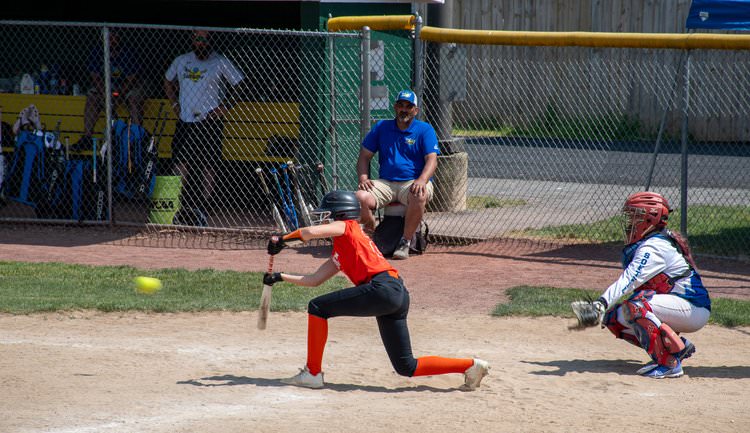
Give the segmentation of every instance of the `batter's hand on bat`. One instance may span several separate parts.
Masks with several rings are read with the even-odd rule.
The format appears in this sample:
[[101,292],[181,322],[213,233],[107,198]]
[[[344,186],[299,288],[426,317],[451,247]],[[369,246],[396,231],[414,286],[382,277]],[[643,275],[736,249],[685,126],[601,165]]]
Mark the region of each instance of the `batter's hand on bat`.
[[282,277],[280,272],[270,273],[269,274],[268,272],[264,274],[263,279],[263,284],[265,285],[272,286],[277,282],[283,281]]
[[267,247],[267,251],[269,255],[275,255],[281,252],[282,249],[286,247],[286,243],[281,235],[273,235],[269,240]]

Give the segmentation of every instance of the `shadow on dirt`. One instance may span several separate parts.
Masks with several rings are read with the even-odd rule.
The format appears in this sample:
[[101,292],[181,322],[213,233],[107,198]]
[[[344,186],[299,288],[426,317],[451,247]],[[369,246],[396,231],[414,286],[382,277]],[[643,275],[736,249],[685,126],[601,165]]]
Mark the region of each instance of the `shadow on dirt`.
[[[588,360],[576,359],[574,360],[560,360],[544,362],[530,361],[521,361],[525,363],[551,368],[555,370],[542,370],[531,372],[530,374],[545,376],[564,376],[570,373],[617,373],[623,375],[637,377],[635,371],[646,363],[629,360]],[[750,378],[750,366],[695,366],[684,363],[683,368],[686,376],[705,378],[720,378],[739,379]]]
[[[251,385],[266,387],[295,387],[282,383],[280,379],[255,378],[243,376],[225,375],[220,376],[211,376],[198,379],[193,379],[177,382],[177,384],[190,385],[204,387]],[[389,388],[378,386],[356,385],[348,384],[326,383],[323,390],[330,390],[340,392],[348,392],[357,390],[366,392],[387,393],[420,392],[426,392],[445,393],[461,391],[459,388],[451,389],[442,389],[422,385],[411,387]]]

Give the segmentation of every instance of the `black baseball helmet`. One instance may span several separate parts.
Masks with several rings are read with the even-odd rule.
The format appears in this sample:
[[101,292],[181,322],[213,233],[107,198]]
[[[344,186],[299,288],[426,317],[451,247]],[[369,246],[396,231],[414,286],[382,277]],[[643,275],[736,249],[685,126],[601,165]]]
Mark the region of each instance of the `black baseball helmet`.
[[328,193],[324,196],[318,208],[312,211],[312,215],[316,217],[313,223],[317,225],[332,220],[336,221],[341,220],[352,220],[360,218],[360,203],[353,191],[336,190]]

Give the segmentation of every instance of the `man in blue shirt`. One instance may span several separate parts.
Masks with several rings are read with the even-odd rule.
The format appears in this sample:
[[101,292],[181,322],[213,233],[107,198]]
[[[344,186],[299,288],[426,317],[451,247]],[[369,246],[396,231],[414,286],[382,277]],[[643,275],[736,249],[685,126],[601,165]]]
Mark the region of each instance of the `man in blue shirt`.
[[[378,122],[366,136],[361,146],[357,164],[358,186],[357,196],[361,204],[361,220],[369,231],[375,228],[374,210],[385,206],[392,202],[399,202],[406,205],[404,232],[396,250],[393,254],[394,259],[408,259],[410,243],[424,214],[426,204],[433,196],[433,185],[431,179],[436,170],[439,151],[437,136],[432,126],[415,118],[419,111],[417,97],[411,90],[403,90],[398,95],[394,104],[395,118]],[[375,153],[379,153],[379,179],[369,179],[369,164]]]

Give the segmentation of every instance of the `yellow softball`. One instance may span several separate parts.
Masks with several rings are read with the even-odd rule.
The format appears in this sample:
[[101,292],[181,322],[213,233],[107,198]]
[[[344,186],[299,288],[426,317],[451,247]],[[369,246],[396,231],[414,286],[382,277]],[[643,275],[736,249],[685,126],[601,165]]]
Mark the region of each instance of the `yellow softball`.
[[152,294],[161,289],[162,288],[162,284],[160,280],[156,278],[143,276],[139,276],[134,279],[135,287],[137,292],[143,294]]

